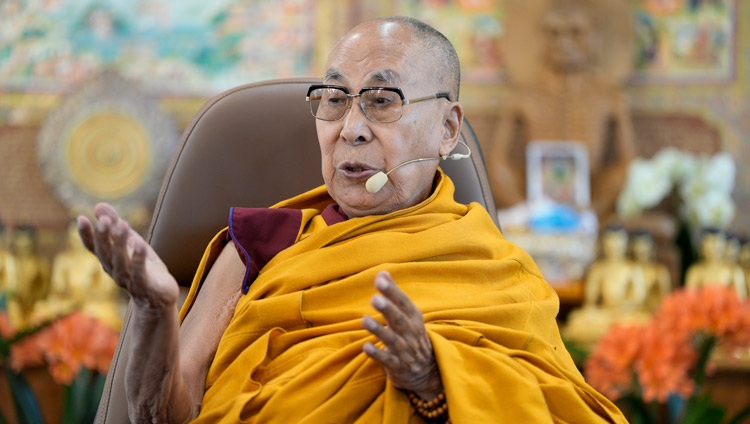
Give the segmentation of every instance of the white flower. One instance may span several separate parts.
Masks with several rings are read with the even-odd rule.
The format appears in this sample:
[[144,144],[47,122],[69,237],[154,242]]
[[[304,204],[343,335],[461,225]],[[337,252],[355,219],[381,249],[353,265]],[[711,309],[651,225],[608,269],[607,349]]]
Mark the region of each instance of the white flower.
[[717,190],[726,193],[730,193],[734,187],[735,175],[736,171],[734,162],[730,154],[726,152],[721,152],[711,157],[703,159],[706,161],[704,170],[707,183],[711,188],[711,190]]
[[711,192],[715,192],[727,194],[731,193],[734,185],[735,169],[733,159],[727,154],[722,153],[711,157],[706,156],[702,156],[697,159],[695,169],[691,172],[685,175],[680,186],[680,193],[685,202],[696,202],[700,198]]
[[670,169],[663,167],[658,167],[648,160],[640,159],[636,159],[632,161],[628,170],[627,178],[620,196],[618,200],[618,213],[624,216],[631,216],[640,212],[640,210],[656,206],[672,189],[672,183],[669,175]]
[[634,192],[635,191],[623,191],[617,200],[616,207],[617,214],[622,217],[633,217],[638,215],[644,210],[643,205],[639,204]]
[[691,227],[695,228],[714,227],[712,228],[726,229],[734,217],[735,213],[735,206],[730,194],[718,191],[707,191],[702,195],[685,202],[682,209],[683,216]]
[[710,156],[706,155],[697,156],[671,147],[660,150],[651,160],[637,158],[630,164],[626,180],[616,204],[618,216],[630,217],[640,214],[646,209],[654,207],[676,187],[683,203],[679,212],[689,225],[696,228],[709,226],[720,228],[726,228],[734,217],[735,207],[731,195],[734,184],[736,170],[734,162],[729,153],[723,152]]
[[685,174],[689,174],[695,165],[695,158],[690,154],[672,147],[668,147],[659,151],[651,160],[657,168],[659,168],[664,174],[668,175],[672,183],[676,183],[682,180]]

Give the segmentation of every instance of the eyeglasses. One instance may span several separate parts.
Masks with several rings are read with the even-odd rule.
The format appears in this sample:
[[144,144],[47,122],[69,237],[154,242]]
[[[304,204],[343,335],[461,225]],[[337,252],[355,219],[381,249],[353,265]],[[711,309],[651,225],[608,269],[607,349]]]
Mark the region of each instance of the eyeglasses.
[[332,85],[313,85],[309,87],[306,99],[309,104],[312,115],[317,119],[328,121],[335,121],[342,118],[350,107],[353,98],[359,97],[359,105],[365,116],[371,121],[385,123],[397,121],[402,117],[403,106],[423,101],[442,98],[450,101],[448,93],[442,92],[429,96],[412,99],[405,99],[402,90],[396,87],[363,87],[358,94],[349,94],[347,87]]

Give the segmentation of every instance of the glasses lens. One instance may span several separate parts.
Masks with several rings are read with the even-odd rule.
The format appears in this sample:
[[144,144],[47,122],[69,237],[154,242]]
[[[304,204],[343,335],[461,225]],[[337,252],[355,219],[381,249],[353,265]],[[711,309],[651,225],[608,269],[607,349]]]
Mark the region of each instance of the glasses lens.
[[309,96],[310,100],[310,106],[312,114],[317,118],[323,120],[336,120],[342,117],[347,108],[347,95],[343,90],[336,88],[320,88],[312,91]]
[[367,117],[374,121],[381,122],[392,122],[397,120],[401,117],[402,109],[402,100],[398,93],[392,91],[380,89],[374,89],[363,92],[361,98],[361,105]]

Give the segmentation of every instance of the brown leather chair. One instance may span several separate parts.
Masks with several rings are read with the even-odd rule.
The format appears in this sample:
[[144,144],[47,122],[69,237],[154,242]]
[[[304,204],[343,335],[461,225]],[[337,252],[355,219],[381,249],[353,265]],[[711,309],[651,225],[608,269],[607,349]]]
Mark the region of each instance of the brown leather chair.
[[[205,247],[216,232],[227,225],[230,206],[264,207],[322,184],[319,149],[316,136],[315,123],[305,100],[306,87],[319,81],[309,79],[287,79],[248,84],[226,91],[209,100],[196,115],[183,133],[181,142],[167,171],[154,213],[147,239],[181,285],[189,285]],[[461,138],[473,151],[470,159],[445,161],[440,164],[456,185],[456,200],[463,203],[478,202],[487,208],[496,221],[495,206],[478,142],[469,124],[465,120]],[[128,348],[130,313],[129,307],[125,317],[119,344],[108,374],[97,416],[97,422],[128,423],[124,378],[125,365],[130,352]]]

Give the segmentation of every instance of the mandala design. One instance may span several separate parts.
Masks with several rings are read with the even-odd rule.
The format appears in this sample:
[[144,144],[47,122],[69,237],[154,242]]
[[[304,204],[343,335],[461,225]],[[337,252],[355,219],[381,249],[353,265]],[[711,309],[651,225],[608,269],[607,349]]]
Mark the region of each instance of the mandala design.
[[73,213],[89,212],[96,202],[105,201],[111,203],[130,219],[141,220],[146,219],[159,190],[164,172],[178,139],[178,133],[170,118],[159,109],[155,101],[144,95],[124,79],[112,72],[105,72],[97,78],[88,82],[66,97],[44,122],[38,140],[38,159],[45,179]]

